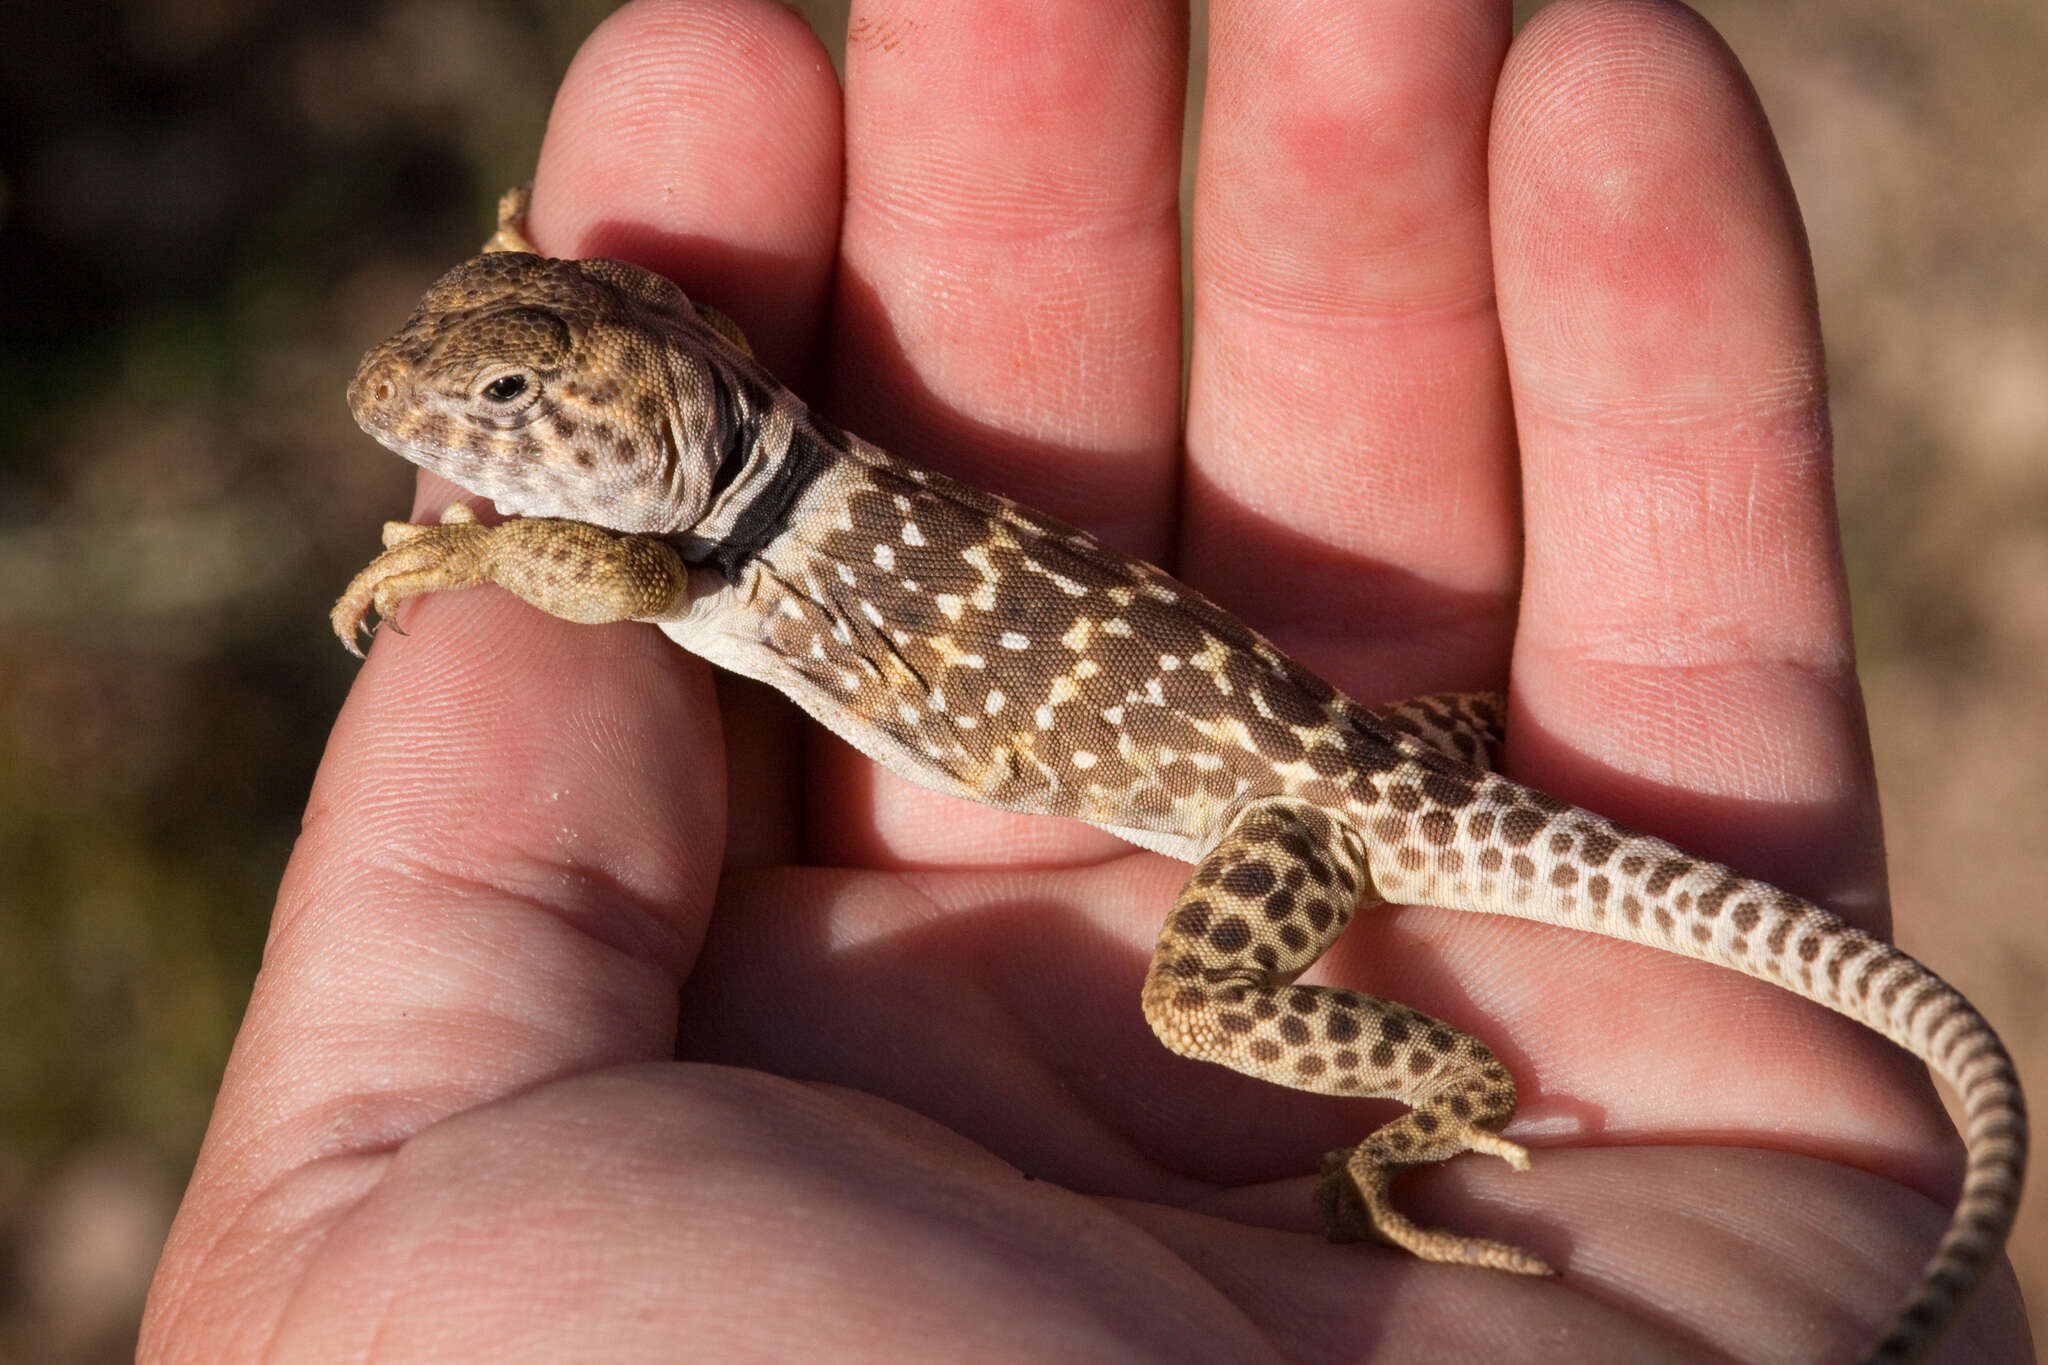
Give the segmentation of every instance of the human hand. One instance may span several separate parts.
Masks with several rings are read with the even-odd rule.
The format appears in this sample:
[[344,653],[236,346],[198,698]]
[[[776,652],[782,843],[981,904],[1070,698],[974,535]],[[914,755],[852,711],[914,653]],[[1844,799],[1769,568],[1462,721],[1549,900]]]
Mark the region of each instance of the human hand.
[[[1184,869],[1085,827],[987,812],[901,784],[738,687],[721,713],[706,669],[645,627],[576,628],[487,591],[420,600],[376,650],[335,730],[207,1145],[152,1295],[144,1357],[745,1358],[1845,1358],[1874,1337],[1940,1231],[1953,1165],[1946,1125],[1904,1056],[1814,1007],[1733,974],[1559,931],[1422,908],[1367,916],[1320,970],[1447,1018],[1490,1042],[1520,1078],[1531,1173],[1469,1158],[1404,1180],[1398,1197],[1420,1220],[1528,1245],[1564,1272],[1540,1283],[1321,1242],[1308,1213],[1317,1156],[1363,1135],[1384,1109],[1289,1092],[1167,1055],[1136,1006],[1146,954]],[[546,251],[637,260],[739,319],[772,369],[884,447],[1034,502],[1172,567],[1361,699],[1513,680],[1509,773],[1882,924],[1882,861],[1832,522],[1817,319],[1800,230],[1768,133],[1731,56],[1680,10],[1567,2],[1509,47],[1505,6],[1217,5],[1195,247],[1194,360],[1182,443],[1176,195],[1181,26],[1167,5],[865,6],[850,44],[845,109],[814,41],[777,5],[632,5],[593,36],[564,87],[542,156],[531,230]],[[1950,1347],[1962,1359],[2019,1358],[2025,1335],[2009,1281],[1986,1294]]]

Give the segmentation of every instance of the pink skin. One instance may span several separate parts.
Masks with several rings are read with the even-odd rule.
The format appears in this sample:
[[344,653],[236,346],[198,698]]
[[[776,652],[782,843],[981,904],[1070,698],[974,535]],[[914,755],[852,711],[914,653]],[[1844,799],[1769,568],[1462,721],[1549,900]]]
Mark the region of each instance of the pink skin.
[[[1136,1004],[1145,957],[1183,868],[1080,827],[987,812],[906,787],[641,628],[568,626],[490,590],[421,599],[379,640],[332,737],[209,1137],[150,1299],[145,1360],[697,1358],[1486,1360],[1845,1359],[1874,1337],[1946,1220],[1957,1156],[1939,1107],[1904,1056],[1818,1009],[1728,973],[1562,931],[1416,908],[1365,916],[1319,971],[1445,1016],[1492,1041],[1521,1079],[1531,1173],[1470,1156],[1399,1187],[1417,1218],[1528,1245],[1565,1272],[1541,1283],[1323,1243],[1309,1228],[1316,1157],[1361,1135],[1385,1107],[1293,1094],[1173,1057],[1149,1038]],[[552,253],[618,255],[661,270],[740,320],[768,362],[854,431],[1082,522],[1177,569],[1363,698],[1514,680],[1510,772],[1884,926],[1878,825],[1834,534],[1814,295],[1800,227],[1769,133],[1733,57],[1678,7],[1563,0],[1510,46],[1505,4],[1217,1],[1196,234],[1193,387],[1182,444],[1175,195],[1183,23],[1174,4],[1027,0],[857,5],[845,100],[804,26],[768,0],[646,1],[594,34],[563,85],[541,158],[532,233]],[[2020,1360],[2027,1337],[2010,1275],[1998,1275],[1948,1342],[1953,1359]]]

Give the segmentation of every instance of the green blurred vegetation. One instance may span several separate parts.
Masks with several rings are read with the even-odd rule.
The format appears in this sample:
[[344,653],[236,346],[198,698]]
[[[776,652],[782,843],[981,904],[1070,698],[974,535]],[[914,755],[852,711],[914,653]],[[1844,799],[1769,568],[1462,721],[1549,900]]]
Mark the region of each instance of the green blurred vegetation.
[[[420,284],[477,244],[499,188],[529,175],[558,75],[609,4],[454,0],[129,0],[86,8],[35,0],[8,6],[0,62],[0,778],[0,1235],[0,1361],[98,1362],[128,1358],[141,1288],[198,1141],[261,950],[267,915],[327,729],[354,672],[326,632],[324,610],[410,489],[411,472],[355,432],[340,397],[358,353],[408,308]],[[1923,943],[2032,1058],[2048,1034],[2048,1006],[2035,986],[2048,939],[2032,904],[2048,855],[1999,833],[1987,810],[2048,810],[2048,718],[2037,697],[2048,649],[2048,298],[2039,224],[2048,220],[2048,20],[2021,0],[1976,0],[1925,11],[1906,0],[1721,0],[1701,5],[1749,66],[1780,136],[1812,232],[1830,338],[1847,539],[1894,839],[1902,938]],[[2019,1253],[2037,1300],[2048,1275],[2038,1244]],[[796,5],[830,34],[843,3]],[[1966,943],[1938,931],[1967,921]]]

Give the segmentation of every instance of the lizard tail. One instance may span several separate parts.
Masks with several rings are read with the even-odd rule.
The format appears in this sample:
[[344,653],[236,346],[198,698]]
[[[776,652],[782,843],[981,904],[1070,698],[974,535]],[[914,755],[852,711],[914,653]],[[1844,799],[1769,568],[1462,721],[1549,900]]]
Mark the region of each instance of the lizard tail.
[[1998,1036],[1960,993],[1911,958],[1900,955],[1915,977],[1914,1004],[1887,1010],[1894,1026],[1873,1025],[1927,1062],[1962,1100],[1967,1160],[1961,1194],[1946,1231],[1886,1334],[1864,1357],[1872,1365],[1918,1360],[1952,1322],[1998,1255],[2015,1220],[2024,1177],[2028,1120],[2015,1066]]
[[[1449,905],[1570,926],[1720,964],[1783,987],[1870,1027],[1924,1060],[1962,1100],[1967,1158],[1960,1198],[1943,1237],[1883,1338],[1863,1358],[1871,1365],[1919,1360],[1952,1322],[1999,1253],[2015,1220],[2026,1165],[2027,1119],[2016,1067],[1994,1030],[1960,993],[1915,959],[1803,899],[1490,773],[1463,791],[1425,777],[1414,825],[1416,854],[1373,872],[1380,894],[1396,902]],[[1428,809],[1433,797],[1443,802],[1444,819]]]

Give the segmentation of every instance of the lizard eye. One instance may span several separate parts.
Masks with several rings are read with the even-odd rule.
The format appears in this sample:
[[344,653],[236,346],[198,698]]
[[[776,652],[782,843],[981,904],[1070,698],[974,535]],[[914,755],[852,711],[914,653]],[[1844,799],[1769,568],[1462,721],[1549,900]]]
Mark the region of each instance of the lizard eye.
[[499,404],[508,403],[520,396],[527,388],[527,379],[523,374],[511,373],[497,377],[482,387],[481,394],[489,401]]

